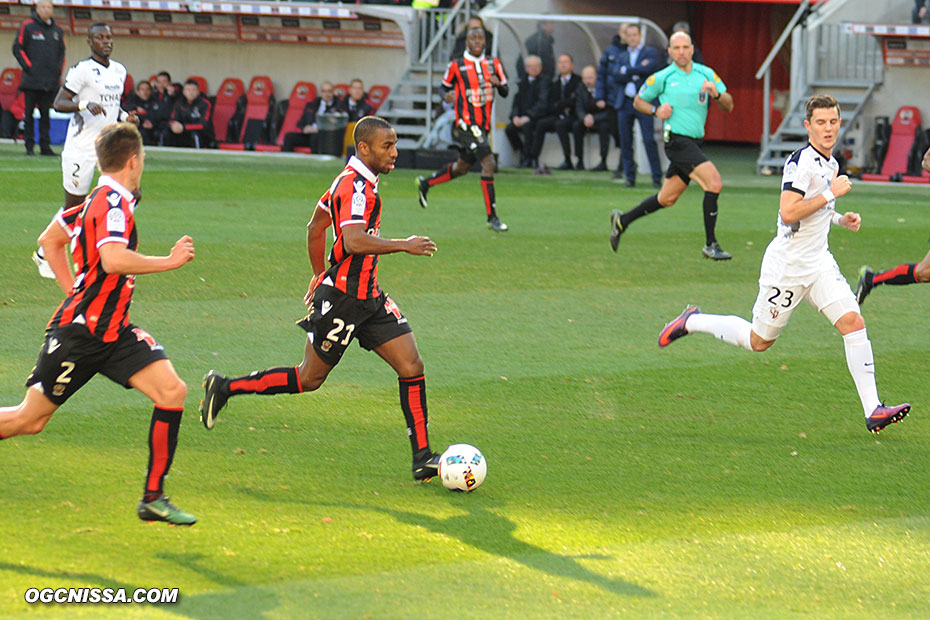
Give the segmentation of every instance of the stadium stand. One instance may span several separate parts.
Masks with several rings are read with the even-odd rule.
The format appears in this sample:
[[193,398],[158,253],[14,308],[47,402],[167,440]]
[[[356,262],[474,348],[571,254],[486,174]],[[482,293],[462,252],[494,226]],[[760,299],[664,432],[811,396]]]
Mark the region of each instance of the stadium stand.
[[921,125],[921,117],[920,110],[913,106],[901,106],[898,111],[892,124],[891,133],[886,154],[879,174],[865,173],[861,176],[863,181],[899,181],[908,173],[910,154]]
[[[283,144],[286,133],[299,131],[297,123],[304,111],[306,104],[316,98],[317,92],[315,84],[311,82],[297,82],[294,87],[288,100],[281,102],[282,114],[282,120],[277,134],[276,145],[279,151]],[[310,153],[309,147],[296,147],[294,151]]]
[[214,108],[214,120],[215,136],[218,143],[226,142],[228,137],[235,139],[239,134],[238,128],[234,128],[234,136],[227,136],[230,122],[236,114],[238,103],[245,91],[243,81],[237,78],[226,78],[221,85],[217,93]]
[[220,149],[231,150],[266,150],[257,148],[261,145],[264,147],[268,142],[264,140],[269,118],[274,106],[273,84],[271,78],[267,76],[254,76],[245,95],[246,103],[241,132],[237,143],[220,143]]
[[24,101],[19,116],[15,114],[14,109],[17,97],[22,95],[18,91],[21,79],[21,69],[9,67],[4,69],[0,75],[0,137],[13,137],[16,132],[17,122],[21,120],[24,109]]
[[385,85],[373,85],[368,92],[368,101],[372,106],[373,112],[377,112],[378,109],[387,98],[390,93],[390,88]]

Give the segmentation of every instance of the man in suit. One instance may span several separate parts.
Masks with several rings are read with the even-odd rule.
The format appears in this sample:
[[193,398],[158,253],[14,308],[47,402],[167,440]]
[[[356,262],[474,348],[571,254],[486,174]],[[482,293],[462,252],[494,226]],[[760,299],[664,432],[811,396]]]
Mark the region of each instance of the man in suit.
[[554,131],[558,134],[563,153],[564,160],[559,169],[564,170],[572,170],[570,135],[575,117],[575,95],[581,79],[574,71],[574,65],[573,58],[568,54],[563,54],[558,57],[556,67],[559,75],[555,78],[549,86],[549,105],[548,114],[538,122],[536,130],[535,143],[533,151],[533,158],[538,160],[545,140],[546,134]]
[[633,124],[638,121],[651,170],[654,188],[662,187],[662,171],[654,136],[654,123],[652,117],[635,109],[633,105],[634,99],[642,85],[648,77],[661,68],[659,52],[656,48],[642,44],[642,34],[639,24],[630,24],[627,29],[628,49],[619,54],[613,70],[616,83],[621,86],[615,106],[618,111],[618,123],[621,141],[621,160],[627,187],[634,187],[636,179],[636,165],[634,159]]
[[527,57],[525,61],[526,77],[521,79],[511,112],[511,122],[507,125],[505,132],[514,151],[521,155],[520,167],[536,168],[533,149],[536,124],[545,114],[548,102],[548,81],[541,76],[542,70],[542,60],[537,56],[532,55]]
[[606,161],[609,147],[611,127],[607,110],[598,108],[595,93],[597,74],[596,68],[591,64],[582,69],[581,82],[576,89],[575,108],[575,119],[573,125],[573,132],[575,144],[575,153],[577,160],[575,169],[584,170],[584,137],[587,132],[597,132],[599,136],[600,156],[600,163],[590,170],[595,171],[607,171]]
[[361,79],[355,78],[350,84],[348,92],[344,102],[349,122],[356,122],[362,118],[372,114],[373,108],[364,89],[364,85]]

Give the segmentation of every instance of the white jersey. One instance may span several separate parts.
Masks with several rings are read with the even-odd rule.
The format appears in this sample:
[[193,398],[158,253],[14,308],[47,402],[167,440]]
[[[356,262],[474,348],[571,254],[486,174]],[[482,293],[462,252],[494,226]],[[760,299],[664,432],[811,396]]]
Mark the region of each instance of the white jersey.
[[[763,262],[763,275],[782,283],[799,282],[829,267],[835,262],[828,248],[828,234],[835,208],[835,199],[806,217],[790,225],[783,222],[779,213],[777,220],[777,234],[767,248]],[[788,157],[784,169],[781,190],[796,192],[805,200],[813,198],[828,189],[839,168],[837,161],[832,156],[826,157],[809,144]]]
[[109,66],[105,66],[93,58],[88,58],[77,63],[68,70],[64,83],[64,88],[77,95],[77,100],[98,103],[105,109],[105,113],[95,117],[89,110],[75,112],[70,121],[62,155],[73,158],[93,154],[95,140],[105,126],[118,121],[122,96],[127,72],[122,64],[110,59]]

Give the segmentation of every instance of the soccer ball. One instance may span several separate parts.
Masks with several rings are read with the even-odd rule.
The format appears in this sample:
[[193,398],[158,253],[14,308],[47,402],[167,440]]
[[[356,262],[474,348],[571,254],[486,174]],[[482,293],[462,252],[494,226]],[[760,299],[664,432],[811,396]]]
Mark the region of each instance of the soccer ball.
[[470,492],[475,490],[484,482],[487,472],[487,461],[479,450],[473,446],[466,444],[455,444],[449,446],[440,458],[439,467],[439,476],[445,488],[458,492]]

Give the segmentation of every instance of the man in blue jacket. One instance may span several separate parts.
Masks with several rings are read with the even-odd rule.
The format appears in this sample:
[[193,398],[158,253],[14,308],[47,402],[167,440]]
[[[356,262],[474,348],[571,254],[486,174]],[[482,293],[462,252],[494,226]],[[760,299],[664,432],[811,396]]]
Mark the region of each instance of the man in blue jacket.
[[618,126],[621,145],[621,161],[627,187],[634,187],[636,179],[636,165],[634,159],[633,124],[638,121],[640,126],[643,142],[650,165],[654,188],[661,187],[662,171],[654,136],[654,126],[652,117],[635,109],[633,105],[634,98],[647,77],[662,68],[659,52],[656,48],[642,44],[642,33],[639,24],[628,24],[626,31],[627,49],[616,55],[613,63],[608,66],[608,77],[615,85],[613,92],[615,98],[613,104],[618,113]]
[[54,8],[51,0],[39,0],[29,20],[23,23],[14,42],[12,50],[14,55],[22,68],[22,78],[20,88],[24,93],[25,105],[24,141],[27,155],[34,155],[34,134],[33,111],[37,106],[40,110],[39,133],[40,151],[42,155],[55,155],[50,146],[49,130],[50,126],[50,111],[58,89],[65,56],[65,47],[62,29],[54,21],[52,17]]

